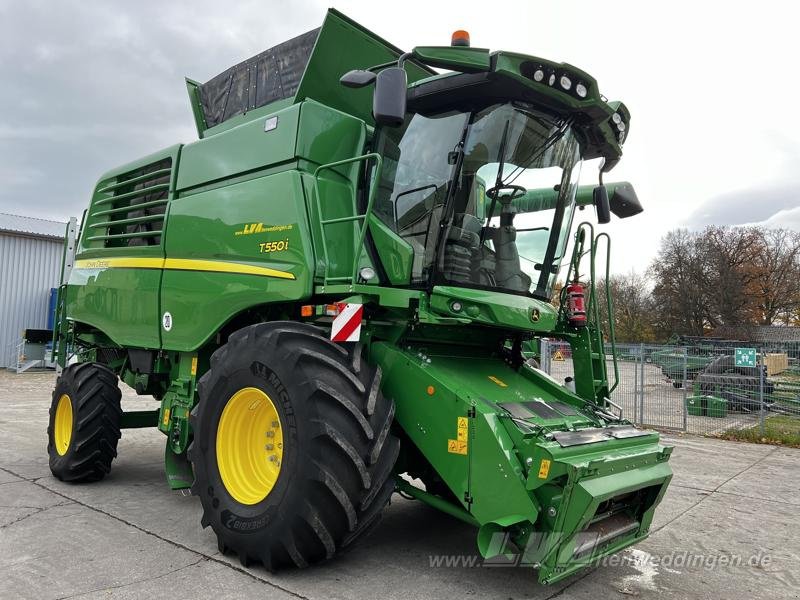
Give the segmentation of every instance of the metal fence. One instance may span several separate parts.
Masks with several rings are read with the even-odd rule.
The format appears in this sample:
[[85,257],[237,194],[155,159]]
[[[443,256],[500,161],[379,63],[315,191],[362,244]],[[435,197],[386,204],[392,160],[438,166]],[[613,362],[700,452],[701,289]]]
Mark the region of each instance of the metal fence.
[[[733,429],[760,429],[763,433],[766,420],[778,416],[800,419],[800,359],[797,354],[765,347],[744,347],[697,345],[693,346],[631,344],[617,344],[617,363],[619,375],[611,400],[622,407],[624,417],[639,425],[706,435],[717,435]],[[541,346],[542,368],[560,382],[574,375],[570,347],[564,342],[544,340]],[[612,349],[606,346],[606,362],[610,385],[615,383]]]

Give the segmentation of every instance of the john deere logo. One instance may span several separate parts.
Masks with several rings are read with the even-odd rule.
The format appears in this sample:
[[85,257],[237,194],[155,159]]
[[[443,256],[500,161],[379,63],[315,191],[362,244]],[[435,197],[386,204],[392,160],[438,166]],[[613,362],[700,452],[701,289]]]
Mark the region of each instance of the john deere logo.
[[236,236],[244,235],[248,235],[255,234],[265,232],[264,223],[249,223],[244,225],[243,229],[235,232]]
[[539,309],[534,308],[531,312],[531,317],[530,317],[532,322],[538,322],[540,319],[540,313]]

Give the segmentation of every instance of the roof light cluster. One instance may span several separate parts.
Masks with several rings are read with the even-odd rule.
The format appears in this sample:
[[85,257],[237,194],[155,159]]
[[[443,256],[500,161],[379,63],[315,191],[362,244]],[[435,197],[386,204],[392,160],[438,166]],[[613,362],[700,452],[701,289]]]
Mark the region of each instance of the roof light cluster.
[[526,61],[521,66],[520,72],[526,77],[538,83],[543,83],[558,90],[569,94],[582,100],[588,96],[589,90],[589,84],[578,79],[574,74],[562,69],[556,69],[552,67],[530,61]]
[[619,112],[615,112],[612,116],[611,120],[617,131],[617,135],[620,145],[624,142],[627,126]]

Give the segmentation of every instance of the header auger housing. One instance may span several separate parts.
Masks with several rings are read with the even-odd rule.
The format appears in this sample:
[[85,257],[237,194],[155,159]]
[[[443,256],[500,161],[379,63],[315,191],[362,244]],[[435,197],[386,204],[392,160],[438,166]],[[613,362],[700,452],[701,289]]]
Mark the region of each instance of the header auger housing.
[[[202,84],[186,81],[199,136],[108,172],[98,182],[81,225],[75,257],[66,256],[55,343],[61,372],[52,401],[49,450],[53,474],[69,482],[99,479],[109,470],[121,428],[156,427],[166,435],[165,473],[172,489],[190,488],[203,504],[203,525],[214,529],[222,551],[273,568],[308,565],[331,557],[373,527],[396,489],[477,527],[477,548],[486,559],[538,566],[540,581],[552,582],[647,536],[652,517],[671,477],[669,449],[659,445],[658,435],[632,427],[612,402],[599,314],[611,304],[594,292],[597,242],[610,240],[585,223],[572,233],[575,211],[593,203],[602,221],[642,211],[630,184],[578,187],[581,161],[602,156],[604,172],[619,161],[631,118],[623,103],[605,101],[594,78],[574,67],[520,54],[471,48],[460,34],[454,47],[419,47],[406,54],[331,9],[322,27],[275,47]],[[569,341],[574,369],[574,387],[538,370],[528,351],[543,336]],[[156,411],[121,412],[117,379],[161,403]],[[563,264],[568,266],[559,308],[550,303]]]

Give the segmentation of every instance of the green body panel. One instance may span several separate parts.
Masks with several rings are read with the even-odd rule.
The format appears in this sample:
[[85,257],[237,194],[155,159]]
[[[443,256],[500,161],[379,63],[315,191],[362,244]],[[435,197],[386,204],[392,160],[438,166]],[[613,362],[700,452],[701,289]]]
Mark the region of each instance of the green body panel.
[[[528,297],[471,289],[446,286],[436,286],[430,297],[430,308],[432,312],[445,316],[464,317],[476,323],[492,325],[527,331],[551,331],[555,328],[556,318],[556,309],[548,303]],[[454,302],[461,303],[461,310],[457,311],[452,307]]]
[[[532,212],[544,210],[554,209],[558,198],[557,192],[551,188],[528,189],[523,195],[512,201],[512,206],[520,213]],[[592,185],[582,185],[578,187],[576,194],[576,206],[581,207],[593,205],[593,192],[596,186]],[[618,186],[630,186],[629,182],[613,182],[605,184],[609,198],[612,197]],[[499,214],[499,208],[495,208],[495,215]]]
[[[164,270],[161,297],[161,309],[172,314],[174,325],[170,331],[162,331],[163,349],[185,351],[196,350],[225,323],[238,313],[250,307],[267,303],[296,301],[310,296],[313,273],[313,253],[304,206],[296,202],[284,202],[283,198],[302,198],[303,192],[298,171],[286,171],[179,198],[171,203],[166,252],[167,258],[225,260],[243,264],[266,267],[293,274],[294,280],[257,275],[175,270]],[[263,224],[262,232],[243,234],[245,226]],[[283,242],[283,250],[265,252],[270,243]]]
[[93,269],[75,268],[72,273],[65,292],[66,318],[73,321],[78,321],[102,331],[115,343],[122,346],[156,349],[160,347],[160,319],[159,302],[161,271],[153,269],[131,269],[99,268]]
[[186,145],[183,151],[181,167],[177,181],[177,189],[182,192],[191,188],[230,177],[264,168],[294,159],[301,105],[294,105],[270,115],[278,117],[278,125],[273,131],[265,132],[264,119],[251,120],[227,131]]
[[203,138],[206,127],[205,117],[204,117],[199,89],[200,83],[188,78],[185,79],[188,94],[190,99],[190,105],[198,134],[198,138]]
[[[174,198],[175,176],[182,146],[176,145],[105,173],[97,183],[81,232],[75,255],[76,263],[64,292],[65,318],[87,324],[101,331],[117,344],[143,348],[160,348],[160,324],[159,296],[161,273],[158,269],[128,268],[124,269],[108,268],[104,261],[117,257],[158,260],[164,256],[162,235],[160,244],[134,247],[105,246],[103,242],[89,240],[98,230],[92,226],[106,221],[107,217],[94,215],[113,206],[106,201],[113,195],[102,190],[116,182],[119,176],[167,159],[172,162],[168,199]],[[89,268],[81,267],[81,261],[90,261]]]
[[414,255],[413,249],[409,243],[399,236],[377,217],[373,214],[369,223],[370,233],[377,247],[381,248],[381,260],[389,281],[393,285],[406,285],[410,283],[413,265]]
[[[579,410],[582,400],[541,372],[525,368],[518,372],[497,356],[445,346],[412,345],[402,349],[392,344],[376,343],[371,346],[371,357],[383,367],[383,391],[396,402],[396,422],[461,502],[463,508],[485,534],[479,536],[479,550],[489,558],[498,549],[491,536],[512,526],[524,547],[528,564],[541,564],[540,579],[552,583],[588,563],[572,559],[578,533],[586,527],[602,503],[621,494],[641,490],[648,496],[637,517],[637,526],[622,539],[613,540],[621,548],[647,535],[655,508],[672,476],[666,463],[670,450],[659,445],[656,433],[628,439],[616,439],[562,448],[557,442],[547,441],[546,432],[597,427],[595,419]],[[558,414],[527,419],[533,427],[526,432],[508,417],[507,406],[534,401],[561,402],[576,408],[573,415]],[[459,440],[459,419],[466,419],[465,447],[451,445]],[[543,512],[551,507],[557,512],[554,518]],[[541,472],[543,461],[549,461],[546,473]]]
[[490,53],[488,49],[465,47],[441,46],[418,46],[413,49],[414,56],[425,62],[425,64],[435,67],[449,69],[464,72],[478,72],[490,70]]
[[[329,10],[294,99],[295,103],[310,98],[352,115],[373,125],[371,88],[349,89],[339,85],[339,76],[352,69],[366,69],[372,66],[397,60],[403,52],[335,10]],[[406,66],[409,82],[414,82],[432,75],[433,71],[417,63],[409,61]]]

